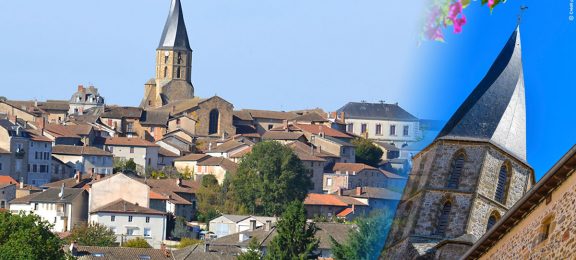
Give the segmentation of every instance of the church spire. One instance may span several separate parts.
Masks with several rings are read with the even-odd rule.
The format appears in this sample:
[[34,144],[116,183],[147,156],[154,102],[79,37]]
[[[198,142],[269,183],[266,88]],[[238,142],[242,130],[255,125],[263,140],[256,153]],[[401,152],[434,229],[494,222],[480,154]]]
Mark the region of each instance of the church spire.
[[525,93],[521,55],[520,33],[517,27],[483,79],[454,114],[439,134],[437,139],[446,139],[469,140],[488,141],[508,151],[519,159],[526,161],[526,122]]
[[170,9],[169,13],[161,38],[158,48],[158,50],[180,50],[191,51],[186,28],[183,16],[180,0],[172,0]]

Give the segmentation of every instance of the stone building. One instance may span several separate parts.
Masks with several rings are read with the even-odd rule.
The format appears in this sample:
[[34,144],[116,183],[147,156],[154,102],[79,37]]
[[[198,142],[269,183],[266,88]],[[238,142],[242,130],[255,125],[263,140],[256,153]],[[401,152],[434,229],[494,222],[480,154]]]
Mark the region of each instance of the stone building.
[[86,88],[82,85],[79,85],[77,91],[72,96],[69,102],[69,108],[68,115],[83,115],[86,110],[93,108],[104,108],[104,98],[98,93],[98,89],[93,86]]
[[465,253],[474,242],[484,234],[494,215],[502,216],[532,187],[534,180],[533,171],[526,161],[526,125],[524,87],[519,30],[515,30],[486,75],[448,122],[433,143],[414,157],[412,170],[382,255],[386,259],[412,259],[423,257],[442,259],[456,259]]
[[573,173],[576,169],[576,146],[573,146],[542,178],[520,201],[504,215],[494,212],[490,213],[489,223],[486,227],[487,231],[464,256],[467,259],[572,259],[576,253],[576,177]]

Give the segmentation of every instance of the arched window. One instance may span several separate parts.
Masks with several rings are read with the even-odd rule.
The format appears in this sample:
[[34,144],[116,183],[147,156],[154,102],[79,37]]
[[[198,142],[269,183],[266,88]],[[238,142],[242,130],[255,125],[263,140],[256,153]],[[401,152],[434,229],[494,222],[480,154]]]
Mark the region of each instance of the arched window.
[[449,223],[449,219],[452,205],[450,201],[446,201],[448,202],[445,202],[438,218],[436,235],[443,236],[445,236],[446,231]]
[[177,57],[177,64],[181,64],[182,60],[182,57],[181,52],[178,52]]
[[459,186],[460,178],[463,168],[465,160],[465,153],[461,152],[457,154],[457,156],[452,160],[451,167],[451,171],[446,184],[446,187],[449,188],[457,189]]
[[501,167],[499,172],[498,179],[495,196],[495,200],[503,204],[505,204],[508,191],[508,189],[510,181],[510,171],[507,163],[504,163]]
[[177,69],[177,73],[176,78],[180,78],[181,76],[181,70],[179,66]]
[[210,112],[209,117],[209,129],[208,134],[213,134],[218,133],[219,121],[219,113],[217,109],[214,109]]
[[168,69],[166,65],[164,68],[164,78],[168,77],[167,76]]
[[497,212],[493,212],[488,219],[487,224],[486,232],[487,231],[489,231],[495,224],[499,219],[500,218],[498,213]]

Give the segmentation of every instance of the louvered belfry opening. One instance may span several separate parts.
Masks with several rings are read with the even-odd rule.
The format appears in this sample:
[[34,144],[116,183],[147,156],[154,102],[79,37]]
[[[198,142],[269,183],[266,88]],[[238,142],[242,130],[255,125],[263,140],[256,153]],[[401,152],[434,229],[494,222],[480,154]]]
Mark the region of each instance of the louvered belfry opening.
[[508,179],[508,168],[506,165],[502,165],[499,173],[497,187],[496,186],[495,200],[503,204],[505,204],[507,189]]
[[451,172],[450,173],[446,186],[447,188],[456,189],[459,187],[460,178],[463,168],[465,159],[463,153],[460,153],[452,162]]
[[438,219],[438,223],[436,235],[443,236],[445,236],[446,231],[448,226],[451,209],[452,205],[451,206],[451,202],[446,202],[443,206],[442,210]]

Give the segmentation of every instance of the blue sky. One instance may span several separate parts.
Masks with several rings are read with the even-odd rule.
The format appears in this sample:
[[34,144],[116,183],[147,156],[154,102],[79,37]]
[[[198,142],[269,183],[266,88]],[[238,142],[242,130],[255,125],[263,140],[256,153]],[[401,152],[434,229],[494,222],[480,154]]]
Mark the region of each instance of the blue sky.
[[[217,94],[232,102],[236,108],[254,108],[284,110],[319,107],[328,111],[335,110],[349,101],[378,101],[397,102],[418,117],[447,120],[481,79],[514,28],[520,4],[528,5],[521,28],[527,101],[528,133],[528,160],[540,177],[576,141],[574,116],[571,102],[576,93],[574,81],[576,24],[568,20],[570,0],[538,1],[510,1],[497,7],[492,15],[476,1],[464,11],[469,19],[463,33],[456,35],[447,32],[447,43],[426,42],[417,47],[418,26],[421,15],[420,1],[400,1],[380,0],[348,1],[340,0],[240,1],[232,0],[198,1],[181,0],[193,51],[193,82],[198,96],[205,97]],[[68,99],[79,84],[94,84],[111,104],[138,105],[143,93],[143,83],[153,76],[155,52],[169,6],[169,0],[78,1],[64,0],[60,1],[0,1],[0,46],[2,85],[0,94],[11,99]]]

